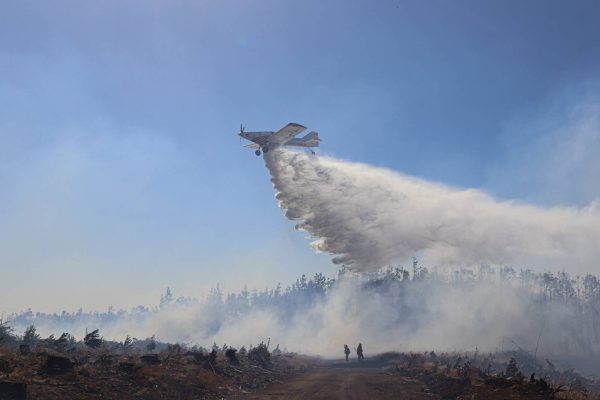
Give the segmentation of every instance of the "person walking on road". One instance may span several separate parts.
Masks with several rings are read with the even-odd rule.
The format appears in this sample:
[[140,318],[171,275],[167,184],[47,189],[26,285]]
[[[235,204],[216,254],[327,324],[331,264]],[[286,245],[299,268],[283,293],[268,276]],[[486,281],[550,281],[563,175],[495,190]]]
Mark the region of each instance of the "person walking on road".
[[362,342],[361,344],[360,342],[356,350],[358,358],[358,361],[360,361],[364,360],[363,350],[362,346]]
[[344,344],[344,349],[345,359],[347,363],[349,360],[349,356],[351,352],[347,344]]

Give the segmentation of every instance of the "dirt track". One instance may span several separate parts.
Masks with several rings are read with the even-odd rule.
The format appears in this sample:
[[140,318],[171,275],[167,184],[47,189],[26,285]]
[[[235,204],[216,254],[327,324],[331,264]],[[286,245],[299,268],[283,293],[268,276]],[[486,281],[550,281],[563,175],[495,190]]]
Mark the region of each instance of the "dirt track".
[[[368,359],[359,364],[355,362],[348,363],[336,361],[327,362],[313,368],[304,373],[299,373],[280,383],[246,394],[229,397],[231,399],[271,400],[280,399],[306,400],[311,399],[349,399],[354,400],[363,399],[372,400],[401,399],[406,400],[466,398],[478,400],[501,400],[512,399],[516,400],[549,399],[551,390],[541,388],[538,381],[531,383],[527,380],[511,380],[503,378],[491,377],[483,379],[478,375],[480,371],[474,370],[476,376],[462,377],[451,377],[441,373],[429,372],[421,367],[405,370],[386,366],[382,360]],[[568,396],[559,398],[573,398]]]
[[408,400],[425,399],[439,399],[439,396],[429,393],[423,392],[423,384],[415,380],[390,375],[382,372],[380,368],[356,368],[351,364],[349,368],[333,365],[320,367],[303,374],[298,375],[287,381],[247,395],[241,398],[250,399],[376,399],[404,399]]

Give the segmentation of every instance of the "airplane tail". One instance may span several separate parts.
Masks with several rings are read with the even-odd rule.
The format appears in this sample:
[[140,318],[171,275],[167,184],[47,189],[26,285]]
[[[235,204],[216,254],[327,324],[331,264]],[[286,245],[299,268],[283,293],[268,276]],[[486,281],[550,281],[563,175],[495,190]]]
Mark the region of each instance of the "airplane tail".
[[306,141],[311,140],[315,140],[320,141],[319,137],[318,136],[318,132],[312,131],[311,132],[304,136],[303,139],[304,140]]

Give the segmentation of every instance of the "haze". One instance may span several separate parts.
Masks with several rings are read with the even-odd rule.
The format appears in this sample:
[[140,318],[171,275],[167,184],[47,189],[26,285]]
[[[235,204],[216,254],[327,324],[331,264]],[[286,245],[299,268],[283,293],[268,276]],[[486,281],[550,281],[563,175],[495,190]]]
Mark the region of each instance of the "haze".
[[239,144],[236,134],[241,122],[250,130],[274,130],[293,120],[321,132],[323,154],[382,167],[437,184],[481,190],[497,202],[512,200],[538,207],[596,210],[600,193],[600,50],[599,2],[542,1],[487,3],[465,1],[295,2],[268,1],[136,2],[6,2],[0,4],[0,271],[1,277],[0,312],[33,311],[90,310],[153,304],[168,285],[178,294],[199,296],[218,283],[226,291],[288,283],[304,273],[337,273],[329,254],[315,254],[277,206],[264,162]]

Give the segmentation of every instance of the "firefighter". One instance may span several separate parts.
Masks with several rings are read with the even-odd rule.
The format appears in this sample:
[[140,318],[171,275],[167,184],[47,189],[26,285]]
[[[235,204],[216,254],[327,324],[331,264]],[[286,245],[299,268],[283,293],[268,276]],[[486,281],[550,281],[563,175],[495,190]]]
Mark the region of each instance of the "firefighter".
[[358,361],[360,361],[364,360],[363,350],[362,346],[362,342],[361,344],[360,342],[356,350],[358,357]]

